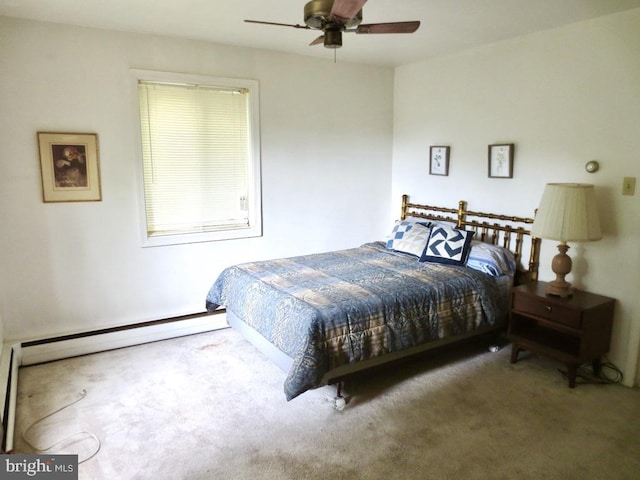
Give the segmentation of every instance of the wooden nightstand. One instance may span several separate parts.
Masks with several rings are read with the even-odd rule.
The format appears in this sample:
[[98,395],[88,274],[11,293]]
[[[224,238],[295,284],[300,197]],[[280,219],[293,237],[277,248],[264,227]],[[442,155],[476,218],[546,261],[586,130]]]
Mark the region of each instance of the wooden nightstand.
[[569,387],[574,388],[578,366],[591,361],[595,374],[600,371],[600,357],[608,352],[611,337],[613,314],[615,299],[578,290],[570,297],[564,298],[545,295],[547,283],[543,282],[533,282],[513,288],[512,294],[512,307],[508,333],[512,342],[511,363],[516,363],[520,350],[526,350],[553,358],[566,364],[568,368]]

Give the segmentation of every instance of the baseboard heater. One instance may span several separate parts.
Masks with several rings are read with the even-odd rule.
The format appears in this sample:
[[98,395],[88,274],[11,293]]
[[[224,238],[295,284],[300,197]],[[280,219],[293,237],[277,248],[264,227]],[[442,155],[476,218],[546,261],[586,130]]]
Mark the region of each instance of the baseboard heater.
[[2,409],[2,453],[10,453],[13,449],[13,441],[18,379],[18,372],[20,367],[121,348],[220,329],[228,327],[224,310],[209,313],[205,312],[186,315],[128,325],[22,342],[4,345],[0,365],[0,382],[4,382],[4,405]]

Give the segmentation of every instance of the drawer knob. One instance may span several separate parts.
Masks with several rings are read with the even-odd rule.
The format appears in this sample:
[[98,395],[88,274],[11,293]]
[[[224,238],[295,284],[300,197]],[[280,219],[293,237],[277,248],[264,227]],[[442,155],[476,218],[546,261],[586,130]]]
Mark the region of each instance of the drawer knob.
[[544,307],[544,308],[547,313],[551,313],[552,311],[552,307],[548,305]]

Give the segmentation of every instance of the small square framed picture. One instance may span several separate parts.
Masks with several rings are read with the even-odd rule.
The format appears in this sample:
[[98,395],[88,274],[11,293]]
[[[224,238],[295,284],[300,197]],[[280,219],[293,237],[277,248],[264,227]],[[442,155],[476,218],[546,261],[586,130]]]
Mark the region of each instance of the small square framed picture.
[[488,176],[491,178],[513,178],[514,144],[494,144],[488,146]]
[[430,154],[429,173],[432,175],[437,175],[448,176],[450,152],[450,146],[430,146]]

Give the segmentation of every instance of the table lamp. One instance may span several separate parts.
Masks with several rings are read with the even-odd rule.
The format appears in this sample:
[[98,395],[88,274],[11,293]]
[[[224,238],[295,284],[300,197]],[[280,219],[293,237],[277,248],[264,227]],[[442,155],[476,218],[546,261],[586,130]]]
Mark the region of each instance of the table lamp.
[[589,184],[565,183],[550,183],[546,186],[532,226],[532,236],[561,241],[557,247],[559,252],[552,260],[552,270],[556,275],[555,280],[549,282],[546,294],[567,297],[572,295],[573,289],[570,283],[565,280],[565,276],[571,272],[572,260],[566,253],[569,248],[566,242],[582,242],[600,240],[602,237],[595,196],[594,186]]

